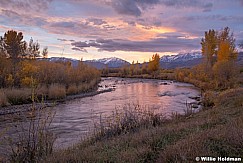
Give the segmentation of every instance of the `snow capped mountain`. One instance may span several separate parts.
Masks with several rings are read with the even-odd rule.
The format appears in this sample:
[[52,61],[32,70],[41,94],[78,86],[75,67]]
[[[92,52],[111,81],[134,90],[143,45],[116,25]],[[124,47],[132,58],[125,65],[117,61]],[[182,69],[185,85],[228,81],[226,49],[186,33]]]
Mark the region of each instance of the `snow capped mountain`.
[[[101,59],[87,60],[82,62],[88,65],[89,65],[98,69],[106,68],[108,65],[108,68],[116,68],[121,67],[125,65],[129,65],[130,63],[126,61],[119,58],[113,57],[109,58],[105,58]],[[68,58],[62,57],[52,57],[50,58],[45,59],[41,58],[40,60],[47,60],[51,62],[71,62],[72,66],[75,67],[78,65],[79,61],[80,60]]]
[[114,57],[110,57],[112,58],[106,58],[91,60],[87,60],[84,62],[92,62],[93,64],[96,63],[100,63],[105,65],[109,67],[110,68],[116,68],[121,67],[125,65],[129,65],[130,63],[122,59]]
[[194,52],[192,53],[180,53],[176,55],[166,55],[161,57],[160,61],[163,62],[184,62],[196,59],[198,59],[202,58],[202,54],[199,52]]

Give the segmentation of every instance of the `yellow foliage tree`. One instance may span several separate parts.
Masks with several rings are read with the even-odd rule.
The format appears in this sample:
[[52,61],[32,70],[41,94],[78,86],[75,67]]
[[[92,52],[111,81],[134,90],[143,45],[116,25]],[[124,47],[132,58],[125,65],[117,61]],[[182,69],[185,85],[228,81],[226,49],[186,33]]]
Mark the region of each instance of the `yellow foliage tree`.
[[159,70],[160,64],[160,57],[157,53],[152,56],[152,60],[148,63],[148,69],[150,72],[154,72],[158,70]]
[[205,32],[205,36],[201,41],[202,50],[202,54],[204,57],[205,65],[208,71],[211,67],[212,67],[214,63],[214,59],[213,58],[215,54],[216,56],[217,40],[217,32],[214,30],[210,30]]
[[[236,67],[234,62],[236,61],[238,53],[235,46],[235,40],[232,32],[230,35],[230,30],[227,26],[226,28],[219,32],[215,32],[214,30],[209,30],[209,32],[205,32],[205,38],[203,38],[201,43],[202,47],[202,53],[205,57],[207,62],[205,66],[207,67],[206,72],[208,74],[209,74],[210,78],[215,81],[215,86],[219,88],[224,88],[231,87],[235,84],[232,84],[235,79],[234,78],[237,74],[237,67]],[[213,69],[208,69],[208,64],[209,63],[210,67],[211,65]],[[215,55],[216,62],[213,61],[213,56]],[[213,74],[213,79],[212,76],[211,74]]]
[[224,30],[219,33],[218,40],[218,48],[217,61],[235,61],[237,58],[238,53],[235,46],[235,40],[233,36],[233,32],[232,34],[230,34],[230,30],[227,26]]

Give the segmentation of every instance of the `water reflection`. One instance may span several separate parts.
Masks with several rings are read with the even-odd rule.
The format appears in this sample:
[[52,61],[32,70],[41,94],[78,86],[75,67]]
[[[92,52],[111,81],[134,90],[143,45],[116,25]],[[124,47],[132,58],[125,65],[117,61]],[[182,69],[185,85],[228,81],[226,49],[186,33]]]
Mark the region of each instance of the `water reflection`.
[[99,89],[115,88],[115,90],[111,92],[108,92],[96,95],[92,97],[87,97],[79,99],[68,101],[53,108],[48,108],[56,112],[56,114],[52,124],[52,131],[56,134],[58,138],[55,143],[55,147],[60,148],[66,147],[78,142],[82,136],[86,135],[92,128],[93,118],[95,114],[98,119],[100,114],[104,115],[110,115],[116,107],[119,109],[126,104],[140,104],[140,105],[156,109],[158,112],[169,115],[173,112],[183,113],[186,107],[185,103],[194,101],[188,97],[193,96],[198,96],[199,92],[196,88],[189,84],[158,80],[138,79],[105,78],[101,83],[101,87]]
[[[80,139],[80,136],[85,135],[88,130],[92,130],[92,113],[97,115],[102,114],[101,116],[110,115],[115,108],[121,108],[126,104],[139,104],[146,107],[155,108],[158,112],[169,115],[173,112],[184,113],[185,105],[186,101],[190,102],[194,101],[188,97],[193,96],[198,96],[199,94],[198,90],[190,84],[180,83],[173,83],[169,81],[132,79],[108,78],[102,80],[101,86],[106,87],[116,87],[115,91],[105,93],[90,97],[69,101],[54,108],[56,112],[56,116],[54,120],[53,127],[54,131],[58,133],[59,138],[56,144],[59,146],[64,147],[76,142]],[[167,85],[164,84],[166,81]]]

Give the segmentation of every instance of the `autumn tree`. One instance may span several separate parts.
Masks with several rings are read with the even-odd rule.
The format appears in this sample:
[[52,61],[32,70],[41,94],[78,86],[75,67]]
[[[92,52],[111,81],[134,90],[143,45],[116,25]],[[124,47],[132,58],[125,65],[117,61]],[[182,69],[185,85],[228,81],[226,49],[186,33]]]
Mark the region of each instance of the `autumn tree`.
[[205,32],[205,36],[206,37],[202,38],[201,43],[202,49],[201,47],[202,53],[203,57],[204,55],[204,60],[206,68],[207,72],[208,70],[209,72],[212,67],[215,61],[214,58],[215,55],[216,57],[217,47],[217,32],[214,30],[210,30]]
[[157,53],[152,56],[152,60],[150,60],[150,62],[148,64],[148,69],[150,72],[154,72],[158,70],[159,70],[160,64],[160,57]]
[[19,59],[24,53],[26,49],[26,43],[23,39],[23,35],[22,32],[17,32],[13,30],[9,30],[4,34],[3,41],[3,45],[4,49],[7,53],[8,57],[12,60],[13,67],[12,68],[12,72],[13,73],[9,74],[9,80],[10,78],[12,82],[13,80],[13,85],[18,85],[19,82],[18,79],[16,71],[17,71],[17,64]]
[[231,28],[227,27],[221,31],[217,32],[213,30],[209,30],[208,32],[205,32],[205,38],[203,38],[201,43],[202,47],[202,53],[205,59],[206,73],[208,75],[212,78],[212,73],[214,77],[211,79],[215,81],[215,86],[217,87],[224,88],[231,87],[234,85],[236,74],[237,76],[237,68],[235,62],[237,58],[238,53],[235,44],[235,40],[233,34],[234,33],[230,33],[230,29]]
[[[20,69],[24,66],[22,64],[21,66],[21,61],[25,58],[36,59],[34,58],[40,57],[40,45],[37,40],[36,42],[31,38],[28,44],[24,41],[22,32],[18,32],[13,30],[10,30],[5,33],[3,37],[0,37],[0,59],[5,61],[6,63],[6,59],[10,61],[11,62],[10,66],[5,66],[2,72],[2,74],[3,72],[5,77],[3,80],[7,81],[5,82],[1,82],[5,85],[10,86],[20,86],[21,83],[28,83],[26,82],[22,82],[23,73],[25,76],[25,73]],[[47,58],[48,51],[47,47],[46,46],[43,50],[42,55]],[[11,70],[7,70],[7,68],[9,69]]]
[[218,49],[217,60],[218,62],[223,61],[235,61],[237,58],[238,53],[236,49],[234,35],[233,37],[233,33],[230,34],[230,30],[229,27],[225,27],[224,30],[219,33],[218,40]]
[[231,34],[230,31],[229,27],[226,27],[225,29],[218,33],[218,46],[217,61],[213,67],[213,71],[215,76],[216,84],[217,86],[222,88],[233,87],[236,81],[235,77],[237,76],[237,67],[235,63],[237,58],[238,54],[235,44],[235,40],[232,32]]

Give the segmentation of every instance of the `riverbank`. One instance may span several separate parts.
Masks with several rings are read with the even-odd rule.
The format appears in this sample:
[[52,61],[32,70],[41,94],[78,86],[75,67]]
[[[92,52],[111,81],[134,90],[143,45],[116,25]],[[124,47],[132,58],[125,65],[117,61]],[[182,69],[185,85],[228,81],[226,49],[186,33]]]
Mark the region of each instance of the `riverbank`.
[[[107,92],[110,92],[114,90],[114,88],[106,88],[108,89],[98,90],[94,90],[90,92],[78,94],[72,95],[68,95],[66,98],[58,100],[46,100],[43,102],[36,102],[34,105],[36,110],[37,109],[43,109],[47,107],[53,107],[58,105],[59,104],[63,103],[67,101],[74,100],[74,99],[88,97]],[[0,116],[22,112],[32,111],[32,103],[28,103],[30,104],[15,105],[11,105],[3,107],[0,107]]]
[[47,162],[194,162],[197,157],[207,156],[214,157],[225,157],[238,158],[243,156],[243,92],[243,88],[238,88],[224,91],[220,93],[213,99],[214,105],[212,108],[208,108],[197,113],[186,116],[180,116],[176,115],[170,120],[164,121],[159,125],[147,127],[141,127],[136,130],[126,133],[98,140],[88,140],[68,149],[57,151],[45,160]]
[[[124,105],[130,103],[130,107],[137,103],[141,108],[148,109],[155,112],[159,112],[164,115],[169,115],[173,112],[177,112],[183,114],[186,107],[185,102],[192,102],[196,100],[191,98],[199,95],[198,90],[190,84],[177,82],[156,80],[144,79],[133,79],[111,78],[105,78],[99,85],[99,90],[111,88],[115,88],[115,91],[110,92],[91,97],[68,101],[63,101],[63,103],[56,107],[44,109],[45,110],[53,110],[55,113],[55,117],[52,122],[52,130],[56,133],[57,139],[55,142],[55,147],[60,146],[66,147],[78,143],[81,137],[86,136],[86,128],[89,129],[89,123],[92,129],[94,127],[93,122],[100,122],[99,116],[102,112],[102,120],[107,115],[111,115],[116,108],[118,111],[122,110]],[[13,128],[13,132],[9,135],[13,136],[15,132]],[[6,126],[3,122],[1,126]],[[30,115],[28,111],[26,115]],[[139,98],[140,103],[137,102]]]

